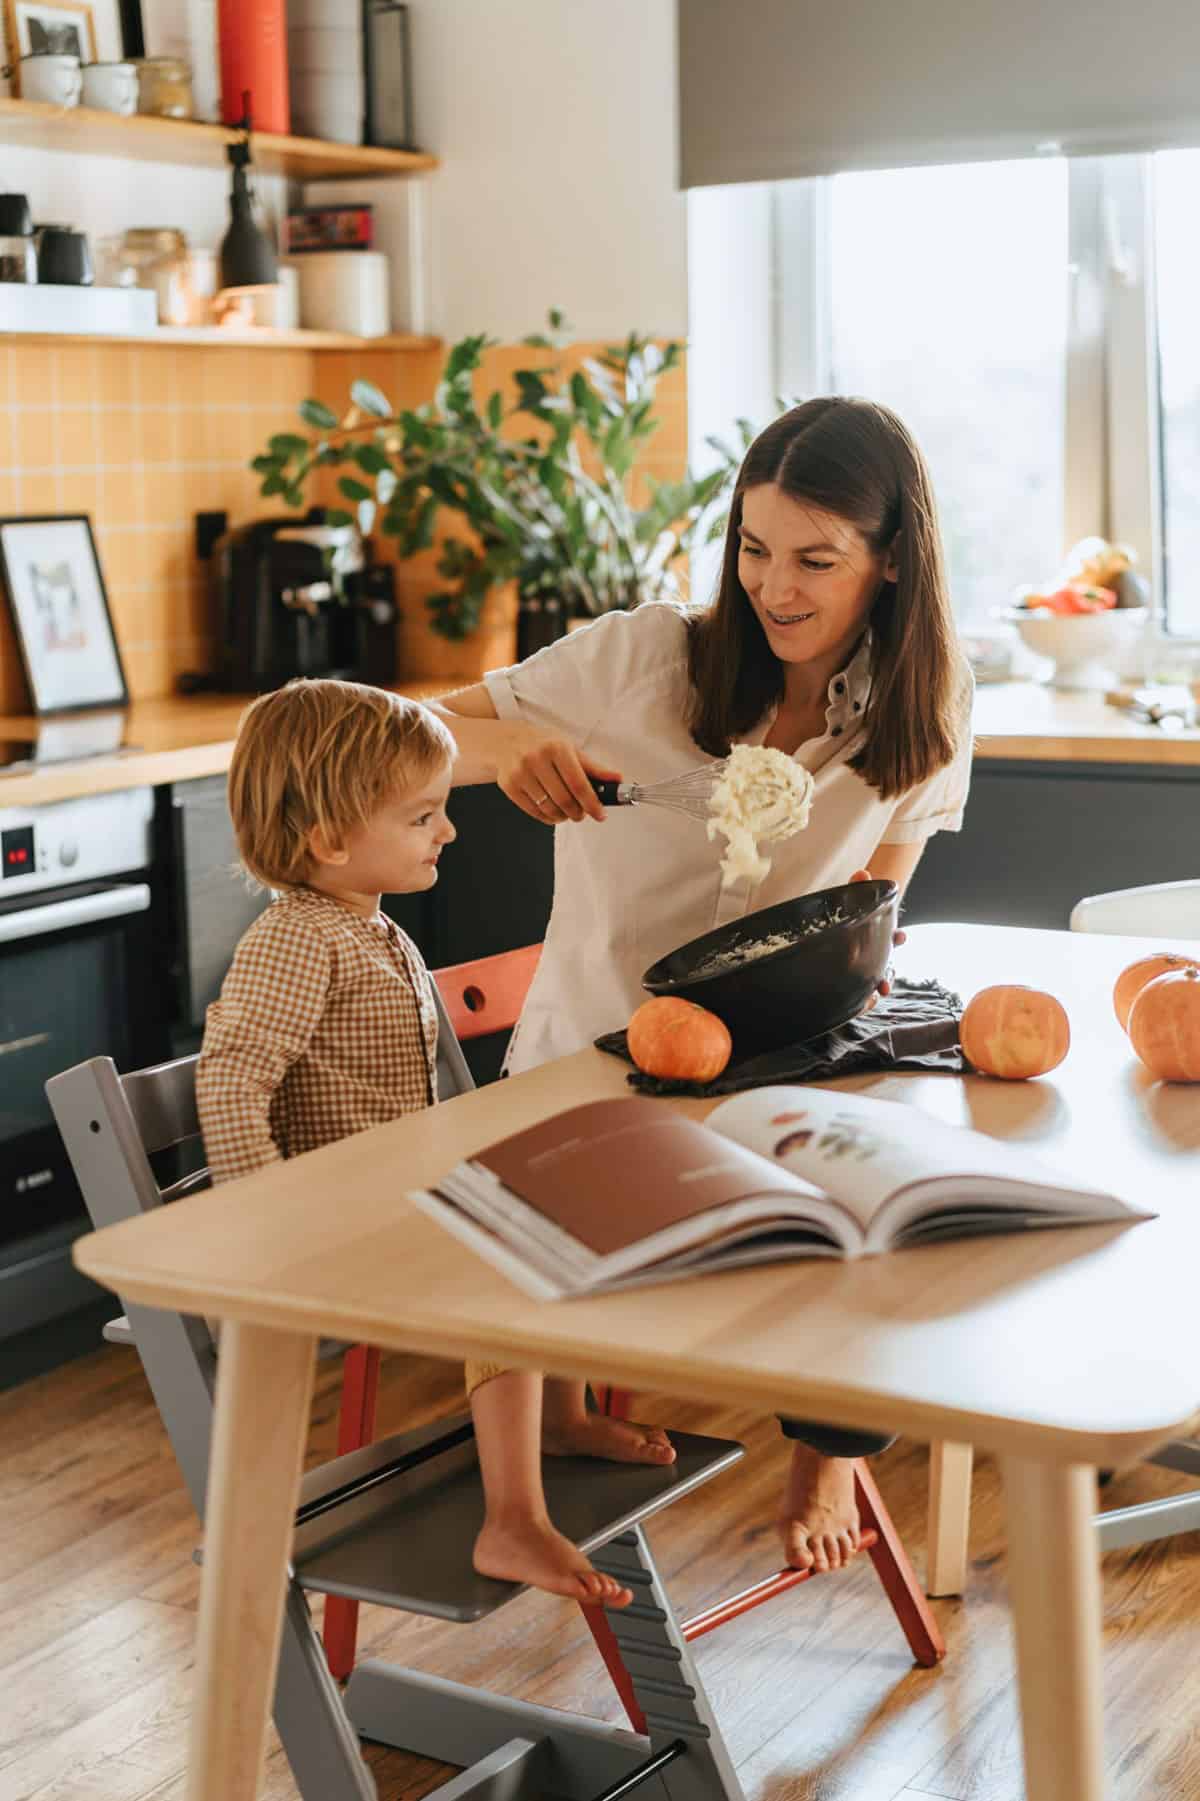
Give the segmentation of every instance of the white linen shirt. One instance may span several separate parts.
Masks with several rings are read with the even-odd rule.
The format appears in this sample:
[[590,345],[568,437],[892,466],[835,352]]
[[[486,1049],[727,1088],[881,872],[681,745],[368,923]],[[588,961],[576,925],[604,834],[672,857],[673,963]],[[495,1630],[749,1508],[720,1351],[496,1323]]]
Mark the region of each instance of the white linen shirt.
[[[958,751],[952,763],[904,795],[885,800],[848,763],[859,748],[870,694],[870,645],[864,641],[845,670],[830,679],[825,733],[801,745],[795,757],[815,778],[808,828],[769,849],[772,869],[762,881],[721,885],[720,844],[708,839],[704,822],[653,806],[612,808],[603,824],[589,819],[555,828],[554,897],[545,948],[510,1048],[508,1066],[513,1073],[586,1047],[603,1032],[622,1028],[645,995],[641,974],[660,957],[716,926],[793,897],[843,883],[883,844],[919,843],[938,830],[959,830],[969,781],[971,679],[963,663],[964,708]],[[632,612],[610,612],[516,665],[484,677],[498,715],[570,737],[591,762],[619,771],[623,779],[645,785],[684,774],[705,762],[687,727],[688,680],[685,612],[667,603],[646,603]],[[774,710],[738,742],[760,744],[773,724]]]

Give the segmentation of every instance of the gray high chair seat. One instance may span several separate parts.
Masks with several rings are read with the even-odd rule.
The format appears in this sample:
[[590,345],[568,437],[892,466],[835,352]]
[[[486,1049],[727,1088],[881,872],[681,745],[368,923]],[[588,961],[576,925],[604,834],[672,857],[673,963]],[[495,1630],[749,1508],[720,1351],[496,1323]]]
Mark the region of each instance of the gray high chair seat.
[[[573,1801],[612,1801],[646,1782],[662,1801],[739,1801],[741,1789],[643,1532],[642,1522],[737,1461],[744,1449],[731,1441],[674,1433],[678,1461],[668,1468],[549,1458],[545,1470],[547,1498],[554,1521],[604,1569],[635,1590],[631,1606],[589,1620],[622,1700],[633,1699],[645,1722],[645,1734],[480,1691],[374,1659],[357,1665],[343,1696],[331,1676],[309,1612],[307,1590],[466,1623],[485,1617],[523,1591],[476,1574],[470,1554],[484,1508],[471,1417],[466,1414],[393,1435],[307,1472],[302,1482],[274,1702],[274,1719],[304,1801],[374,1801],[376,1787],[358,1748],[359,1736],[470,1768],[436,1792],[436,1801],[531,1801],[535,1795]],[[193,1057],[122,1076],[109,1058],[95,1058],[51,1079],[46,1090],[94,1227],[109,1225],[206,1187],[208,1172],[200,1167],[160,1189],[150,1158],[199,1140]],[[196,1511],[203,1519],[217,1350],[204,1320],[131,1304],[105,1335],[135,1344]],[[439,1083],[444,1096],[474,1085],[440,1004]]]

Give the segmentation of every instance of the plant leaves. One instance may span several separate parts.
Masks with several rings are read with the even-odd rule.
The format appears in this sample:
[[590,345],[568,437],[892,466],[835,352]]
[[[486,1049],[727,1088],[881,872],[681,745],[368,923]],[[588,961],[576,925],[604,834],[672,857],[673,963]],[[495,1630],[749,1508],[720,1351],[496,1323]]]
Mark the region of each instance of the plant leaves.
[[353,459],[364,472],[374,475],[378,475],[391,468],[390,457],[380,444],[372,442],[367,442],[353,446]]
[[338,490],[344,497],[357,503],[373,499],[373,491],[362,482],[353,477],[343,476],[338,481]]
[[375,384],[360,378],[353,381],[350,392],[352,401],[362,412],[379,419],[391,419],[393,411],[391,404],[383,393]]
[[330,507],[325,510],[325,524],[334,527],[344,527],[354,523],[354,516],[346,509]]
[[285,459],[298,454],[305,454],[310,448],[309,440],[294,433],[283,432],[274,434],[268,441],[268,450],[274,455]]
[[360,532],[365,536],[369,535],[373,529],[377,511],[377,506],[373,497],[360,501],[357,511],[357,520]]
[[306,423],[318,430],[333,430],[337,428],[338,422],[336,415],[322,402],[310,396],[299,404],[299,413]]

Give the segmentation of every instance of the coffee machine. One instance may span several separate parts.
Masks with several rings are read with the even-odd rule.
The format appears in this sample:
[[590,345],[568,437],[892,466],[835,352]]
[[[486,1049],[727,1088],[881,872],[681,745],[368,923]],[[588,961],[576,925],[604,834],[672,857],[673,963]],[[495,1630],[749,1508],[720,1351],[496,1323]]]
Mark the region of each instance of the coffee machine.
[[386,687],[395,680],[397,655],[397,612],[393,566],[368,560],[364,540],[355,525],[328,525],[322,508],[314,508],[301,519],[291,516],[262,519],[226,532],[214,545],[210,565],[219,663],[211,684],[231,691],[259,693],[278,688],[294,677],[340,677]]

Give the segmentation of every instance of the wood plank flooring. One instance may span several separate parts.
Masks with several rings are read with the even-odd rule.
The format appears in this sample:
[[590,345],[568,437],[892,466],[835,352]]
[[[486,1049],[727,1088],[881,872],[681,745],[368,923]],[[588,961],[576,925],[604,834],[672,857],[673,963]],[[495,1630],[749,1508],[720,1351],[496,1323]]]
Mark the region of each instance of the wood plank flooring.
[[[183,1764],[198,1572],[191,1558],[198,1530],[133,1352],[111,1346],[0,1397],[0,1801],[184,1801]],[[1008,1625],[1003,1522],[996,1468],[984,1457],[976,1470],[970,1589],[964,1601],[936,1604],[950,1650],[940,1671],[917,1671],[868,1564],[806,1587],[730,1624],[696,1646],[696,1656],[751,1801],[1021,1801],[1023,1793]],[[1113,1801],[1200,1796],[1200,1540],[1194,1535],[1108,1556],[1104,1564],[1107,1742]],[[621,1716],[576,1609],[529,1594],[477,1628],[454,1627],[363,1608],[361,1650],[547,1704],[616,1720]],[[743,1465],[651,1523],[648,1534],[678,1609],[687,1614],[777,1568],[771,1523],[786,1450],[770,1420],[648,1397],[641,1416],[743,1439],[750,1453]],[[438,1416],[462,1403],[457,1367],[394,1356],[384,1362],[380,1429]],[[926,1451],[904,1440],[877,1462],[877,1477],[918,1564],[923,1552]],[[449,1774],[443,1768],[376,1745],[367,1749],[382,1801],[416,1801]],[[1121,1475],[1104,1494],[1110,1506],[1187,1489],[1187,1480],[1143,1468]],[[321,1374],[310,1448],[314,1461],[330,1454],[336,1405],[336,1365]],[[277,1743],[270,1756],[262,1801],[294,1801],[298,1793]],[[1054,1581],[1054,1546],[1046,1546],[1046,1581]]]

